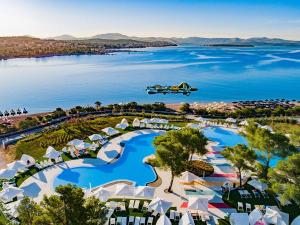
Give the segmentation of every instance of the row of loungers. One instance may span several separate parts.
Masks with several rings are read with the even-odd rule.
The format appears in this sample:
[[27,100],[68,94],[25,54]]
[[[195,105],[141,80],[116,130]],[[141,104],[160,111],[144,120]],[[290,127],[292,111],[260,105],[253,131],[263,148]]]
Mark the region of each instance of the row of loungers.
[[[263,197],[264,198],[269,198],[269,197],[268,193],[264,191],[252,190],[252,192],[255,198],[259,198]],[[240,190],[238,191],[240,196],[242,199],[245,198],[250,198],[251,200],[252,196],[249,192],[248,190]]]
[[[241,212],[245,212],[249,213],[252,212],[252,208],[253,208],[251,204],[249,203],[245,203],[245,207],[244,209],[244,204],[242,202],[238,202],[238,211]],[[266,206],[264,205],[254,205],[254,208],[256,208],[260,210],[260,211],[264,213],[266,210]]]
[[56,159],[55,162],[51,162],[53,161],[49,159],[50,160],[45,160],[35,164],[35,165],[39,170],[40,168],[40,170],[53,165],[58,163],[63,162],[63,159],[60,157]]
[[171,130],[176,130],[180,129],[180,128],[173,125],[163,124],[142,124],[144,123],[140,124],[139,128],[143,128],[156,129]]

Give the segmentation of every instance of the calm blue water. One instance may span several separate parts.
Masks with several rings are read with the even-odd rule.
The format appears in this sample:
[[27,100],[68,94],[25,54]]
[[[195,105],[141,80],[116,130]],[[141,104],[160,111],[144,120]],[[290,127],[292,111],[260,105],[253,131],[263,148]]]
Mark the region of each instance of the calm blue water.
[[[193,102],[248,100],[274,98],[300,99],[300,53],[299,48],[285,47],[226,48],[179,46],[181,47],[151,48],[129,54],[125,53],[118,53],[114,55],[84,56],[66,56],[32,59],[14,59],[0,62],[0,78],[1,82],[0,95],[0,110],[26,106],[30,112],[48,111],[58,107],[68,108],[77,105],[91,105],[97,100],[105,103],[116,103],[132,101],[137,101],[142,103],[160,101],[173,103],[182,101]],[[180,95],[147,95],[144,88],[149,85],[160,84],[169,85],[179,83],[185,81],[200,89],[189,97]]]
[[[219,127],[207,127],[203,129],[203,134],[210,140],[216,142],[218,142],[220,146],[227,147],[232,147],[238,144],[243,144],[248,145],[248,143],[245,137],[229,130],[224,129]],[[276,166],[276,165],[281,158],[279,157],[274,157],[270,162],[270,166],[272,167]],[[262,158],[259,158],[258,161],[262,162]],[[260,153],[258,150],[257,152],[258,156]]]
[[156,179],[156,175],[151,166],[147,164],[143,163],[143,159],[147,156],[153,154],[155,150],[152,144],[153,139],[160,134],[148,134],[146,135],[141,135],[133,138],[126,143],[123,154],[115,163],[104,165],[97,165],[97,159],[87,159],[86,162],[95,165],[92,167],[78,167],[71,169],[65,169],[54,181],[54,187],[65,184],[70,183],[76,184],[78,186],[84,188],[89,188],[89,182],[92,188],[112,181],[119,180],[130,180],[136,182],[137,185],[143,185]]

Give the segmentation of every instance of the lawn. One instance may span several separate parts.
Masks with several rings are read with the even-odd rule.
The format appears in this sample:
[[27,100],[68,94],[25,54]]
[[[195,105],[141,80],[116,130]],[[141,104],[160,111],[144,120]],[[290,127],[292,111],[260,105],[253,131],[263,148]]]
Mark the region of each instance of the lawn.
[[265,198],[261,197],[256,199],[252,193],[252,191],[254,188],[249,185],[245,185],[245,189],[249,191],[250,194],[251,192],[252,198],[241,198],[238,192],[238,190],[234,190],[230,192],[230,196],[229,200],[227,200],[228,194],[228,192],[224,193],[223,198],[224,202],[237,209],[237,206],[238,202],[242,202],[244,205],[244,210],[245,208],[245,203],[250,203],[253,211],[255,205],[276,206],[278,206],[280,210],[289,214],[290,216],[290,221],[291,221],[300,214],[300,207],[295,204],[290,205],[286,206],[281,206],[277,201],[274,196],[271,192],[268,192],[269,198]]

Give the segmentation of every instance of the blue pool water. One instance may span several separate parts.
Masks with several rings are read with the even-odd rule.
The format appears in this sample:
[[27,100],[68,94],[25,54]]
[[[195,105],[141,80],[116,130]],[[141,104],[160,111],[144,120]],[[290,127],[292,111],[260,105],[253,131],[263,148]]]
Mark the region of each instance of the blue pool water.
[[[234,146],[238,144],[243,144],[248,145],[246,138],[239,134],[229,130],[221,128],[222,127],[208,127],[203,129],[203,132],[206,137],[210,140],[216,142],[218,142],[220,146],[226,147],[230,147]],[[279,157],[274,157],[270,162],[270,166],[272,167],[276,166],[276,165],[281,158]],[[259,158],[258,161],[262,162],[262,158]],[[258,152],[257,150],[257,154],[260,154],[259,150]]]
[[155,150],[152,144],[153,139],[160,134],[148,134],[142,135],[133,138],[126,143],[122,156],[115,162],[111,164],[101,165],[96,165],[100,161],[96,159],[86,159],[85,162],[94,166],[90,167],[78,167],[70,169],[65,169],[62,173],[58,175],[54,181],[54,187],[66,184],[71,183],[83,188],[95,187],[112,181],[119,180],[128,180],[136,182],[137,185],[144,185],[155,180],[156,179],[156,175],[151,166],[147,164],[143,163],[143,159],[147,156],[153,154]]

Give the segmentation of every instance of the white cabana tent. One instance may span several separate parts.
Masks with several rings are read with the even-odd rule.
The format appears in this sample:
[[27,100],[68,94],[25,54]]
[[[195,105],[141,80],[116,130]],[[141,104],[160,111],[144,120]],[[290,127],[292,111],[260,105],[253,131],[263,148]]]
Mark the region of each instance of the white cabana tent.
[[92,134],[94,135],[90,135],[89,138],[91,141],[98,141],[104,139],[104,137],[102,135],[98,134]]
[[172,225],[171,221],[170,220],[167,216],[163,214],[163,216],[162,214],[158,220],[157,219],[156,225]]
[[111,127],[107,127],[107,128],[102,129],[102,133],[103,132],[109,136],[112,136],[117,134],[120,133],[119,131]]
[[156,198],[152,200],[149,204],[148,209],[153,210],[161,214],[162,214],[166,213],[171,206],[172,204],[171,202],[158,198]]
[[246,126],[250,125],[249,124],[247,120],[244,120],[240,122],[239,125]]
[[92,194],[92,196],[94,196],[100,200],[100,201],[105,202],[110,198],[113,193],[110,191],[102,187],[100,187],[97,191]]
[[139,186],[135,188],[135,196],[138,197],[142,197],[152,199],[154,195],[155,188],[147,186]]
[[265,191],[268,187],[268,185],[259,181],[255,179],[251,180],[247,183],[256,189],[260,191]]
[[194,221],[190,213],[191,212],[186,211],[182,216],[180,220],[179,219],[179,224],[177,225],[195,225]]
[[247,213],[231,213],[229,220],[231,225],[249,225],[249,217]]
[[23,170],[27,168],[27,164],[25,162],[18,160],[19,161],[15,161],[13,162],[8,164],[7,167],[9,169],[18,171]]
[[291,224],[292,225],[300,225],[300,215],[296,217]]
[[18,171],[14,169],[1,169],[0,172],[0,179],[9,180],[15,177]]
[[128,123],[120,123],[116,125],[115,128],[121,129],[124,130],[129,126]]
[[184,182],[192,182],[198,180],[202,179],[201,178],[194,174],[188,171],[184,171],[186,172],[181,173],[181,181]]
[[124,196],[133,196],[134,194],[134,186],[126,184],[117,184],[116,186],[115,195],[126,197]]
[[56,150],[51,146],[49,146],[46,151],[46,154],[44,156],[45,158],[52,159],[56,159],[60,157],[62,153],[63,152],[60,152]]
[[141,122],[140,121],[138,118],[135,118],[133,121],[132,125],[134,126],[132,127],[139,127]]
[[146,118],[145,118],[140,121],[140,122],[145,124],[149,124],[150,123],[150,119]]
[[207,212],[208,210],[208,198],[192,196],[193,197],[189,197],[188,204],[188,208],[193,210],[197,210]]
[[83,142],[83,140],[75,139],[67,143],[68,146],[77,146]]
[[289,214],[282,212],[276,207],[266,207],[266,212],[263,217],[263,221],[268,224],[284,225],[288,225],[289,223]]
[[33,164],[34,166],[36,162],[34,158],[26,154],[22,154],[20,161],[24,162],[27,166],[28,167],[32,166]]
[[232,118],[228,118],[224,121],[231,123],[236,123],[236,119]]
[[5,188],[0,192],[0,199],[5,203],[12,201],[13,201],[14,198],[19,197],[23,197],[23,194],[24,190],[16,187],[10,186],[9,186]]
[[260,221],[263,217],[263,216],[262,212],[258,209],[254,209],[249,215],[249,221],[250,225],[254,225],[257,221]]
[[121,120],[121,124],[127,124],[128,127],[129,125],[129,124],[126,118],[124,118]]

